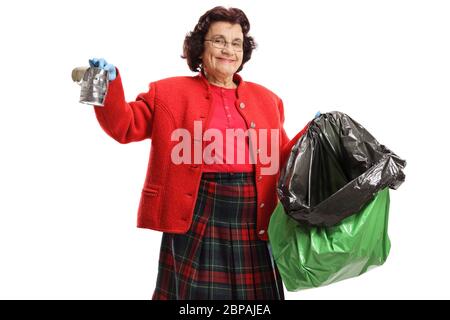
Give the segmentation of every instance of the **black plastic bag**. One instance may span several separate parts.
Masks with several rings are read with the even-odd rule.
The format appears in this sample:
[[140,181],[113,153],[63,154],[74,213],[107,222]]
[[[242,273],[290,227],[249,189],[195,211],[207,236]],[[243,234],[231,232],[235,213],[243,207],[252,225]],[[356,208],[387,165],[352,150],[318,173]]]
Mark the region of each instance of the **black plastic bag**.
[[344,113],[335,111],[323,114],[311,121],[307,131],[295,144],[285,166],[281,170],[277,188],[277,193],[286,213],[300,223],[312,226],[322,226],[329,227],[335,225],[345,218],[359,211],[368,201],[372,200],[377,192],[386,187],[397,189],[406,178],[402,170],[407,163],[383,145],[379,144],[375,138],[358,123]]

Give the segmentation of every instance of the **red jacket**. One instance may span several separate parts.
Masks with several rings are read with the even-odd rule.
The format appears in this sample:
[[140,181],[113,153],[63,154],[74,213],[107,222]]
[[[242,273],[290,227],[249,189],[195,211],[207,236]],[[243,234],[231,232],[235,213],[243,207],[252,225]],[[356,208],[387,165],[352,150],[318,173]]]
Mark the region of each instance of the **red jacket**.
[[[202,164],[174,164],[171,160],[171,149],[179,142],[171,140],[172,131],[177,128],[187,128],[193,137],[194,120],[203,121],[202,130],[208,127],[211,101],[210,85],[201,74],[190,77],[174,77],[152,82],[148,92],[139,94],[136,101],[126,103],[119,72],[116,79],[110,83],[103,107],[95,106],[94,110],[100,125],[105,132],[120,143],[127,143],[151,138],[151,147],[148,168],[139,204],[137,226],[170,233],[186,233],[191,224],[202,172]],[[280,169],[286,158],[293,144],[302,133],[301,131],[291,142],[283,129],[284,116],[282,100],[269,90],[257,84],[244,81],[237,73],[234,79],[239,81],[236,105],[246,122],[248,127],[272,129],[280,129]],[[257,229],[260,239],[267,240],[267,230],[270,217],[278,201],[276,190],[278,174],[270,175],[261,175],[262,164],[257,156],[257,162],[254,166],[257,195]],[[192,140],[191,147],[197,142]]]

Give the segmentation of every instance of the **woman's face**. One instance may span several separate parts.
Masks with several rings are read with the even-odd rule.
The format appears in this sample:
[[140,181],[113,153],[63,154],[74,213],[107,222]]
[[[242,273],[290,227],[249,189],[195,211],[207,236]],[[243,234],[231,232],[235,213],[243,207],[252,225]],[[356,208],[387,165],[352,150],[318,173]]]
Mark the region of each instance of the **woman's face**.
[[243,51],[236,51],[232,48],[237,48],[243,44],[243,34],[241,26],[238,24],[232,24],[228,22],[215,22],[210,25],[208,32],[205,37],[205,40],[213,40],[216,44],[220,42],[220,39],[224,39],[227,43],[225,48],[221,49],[214,46],[212,41],[205,41],[204,46],[204,51],[201,57],[203,66],[207,74],[216,78],[227,78],[233,76],[241,65],[243,57]]

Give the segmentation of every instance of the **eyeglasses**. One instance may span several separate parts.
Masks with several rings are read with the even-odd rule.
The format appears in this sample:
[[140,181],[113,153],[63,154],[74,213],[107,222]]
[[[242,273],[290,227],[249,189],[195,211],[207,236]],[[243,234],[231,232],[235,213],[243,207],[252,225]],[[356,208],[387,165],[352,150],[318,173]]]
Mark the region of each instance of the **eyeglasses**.
[[[203,40],[206,41],[211,41],[213,47],[220,49],[222,49],[226,48],[228,43],[224,38],[220,37],[215,37],[217,38],[207,39]],[[242,41],[238,40],[237,42],[236,40],[231,42],[231,46],[232,48],[235,52],[239,52],[243,51],[243,45]]]

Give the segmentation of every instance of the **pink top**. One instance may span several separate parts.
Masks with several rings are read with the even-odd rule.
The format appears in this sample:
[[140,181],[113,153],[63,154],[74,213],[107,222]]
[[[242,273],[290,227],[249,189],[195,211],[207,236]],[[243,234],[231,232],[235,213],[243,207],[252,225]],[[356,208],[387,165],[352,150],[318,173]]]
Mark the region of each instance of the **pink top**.
[[[218,145],[215,141],[216,134],[212,134],[212,141],[203,141],[203,148],[204,158],[203,171],[208,172],[250,172],[254,171],[253,165],[249,160],[249,152],[248,135],[243,138],[238,138],[235,129],[242,129],[242,133],[246,133],[248,128],[243,118],[237,109],[236,104],[236,89],[223,88],[212,84],[210,84],[212,96],[212,115],[208,129],[217,129],[221,132],[222,140]],[[228,150],[234,150],[232,161],[227,161],[227,154]],[[230,129],[229,136],[234,136],[234,139],[227,138],[226,129]],[[240,150],[241,154],[244,148],[244,157],[238,157]],[[222,146],[222,148],[214,148],[213,143],[216,146]],[[216,163],[209,164],[211,161]]]

